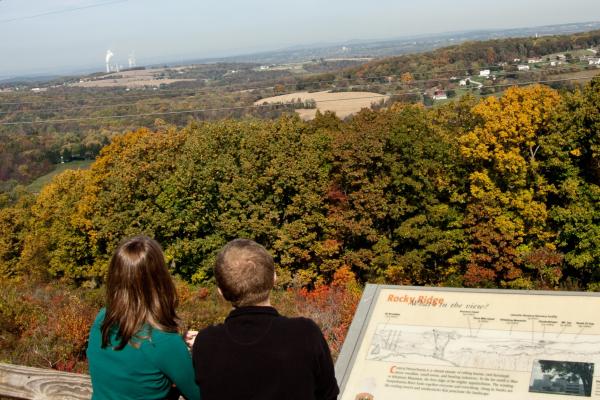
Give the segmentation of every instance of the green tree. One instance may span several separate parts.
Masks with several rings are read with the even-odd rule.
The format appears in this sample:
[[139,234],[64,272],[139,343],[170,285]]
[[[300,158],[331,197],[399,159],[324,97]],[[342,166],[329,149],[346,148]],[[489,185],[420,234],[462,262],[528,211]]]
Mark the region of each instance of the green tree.
[[552,198],[551,216],[554,229],[559,232],[556,241],[558,249],[564,253],[566,266],[564,275],[579,280],[582,286],[586,286],[592,290],[600,289],[600,221],[600,98],[600,79],[596,78],[581,91],[577,91],[566,98],[566,104],[560,115],[559,129],[563,134],[554,143],[556,149],[554,162],[546,164],[547,175],[554,183],[557,189]]
[[584,388],[584,395],[589,397],[591,394],[594,372],[594,363],[571,362],[567,362],[544,360],[540,360],[539,362],[542,372],[550,372],[568,381],[578,383],[580,379]]
[[344,250],[342,254],[344,263],[354,268],[362,279],[379,280],[385,279],[400,283],[435,284],[451,281],[457,266],[463,238],[460,208],[451,199],[459,184],[454,162],[459,154],[446,133],[435,129],[430,113],[422,107],[398,105],[378,114],[365,110],[355,117],[350,125],[335,133],[333,166],[329,194],[329,219],[334,238]]

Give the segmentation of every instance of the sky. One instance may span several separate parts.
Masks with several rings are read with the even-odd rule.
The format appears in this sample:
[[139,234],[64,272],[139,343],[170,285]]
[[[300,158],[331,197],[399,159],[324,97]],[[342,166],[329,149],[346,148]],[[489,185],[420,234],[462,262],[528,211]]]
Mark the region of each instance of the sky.
[[465,0],[306,0],[293,2],[277,0],[0,0],[0,79],[14,75],[49,74],[87,68],[103,69],[106,51],[110,49],[115,55],[114,60],[126,66],[129,53],[134,53],[139,64],[217,57],[280,49],[296,45],[343,42],[355,39],[389,39],[422,34],[484,29],[502,29],[579,22],[600,21],[600,7],[597,0],[505,0],[501,1]]

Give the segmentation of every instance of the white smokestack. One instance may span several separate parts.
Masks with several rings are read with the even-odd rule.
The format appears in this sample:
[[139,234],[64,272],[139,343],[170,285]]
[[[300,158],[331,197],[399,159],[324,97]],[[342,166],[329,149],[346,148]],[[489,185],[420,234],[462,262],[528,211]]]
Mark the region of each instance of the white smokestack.
[[109,73],[111,72],[110,63],[111,60],[114,55],[114,53],[109,49],[106,54],[105,60],[106,62],[106,72]]

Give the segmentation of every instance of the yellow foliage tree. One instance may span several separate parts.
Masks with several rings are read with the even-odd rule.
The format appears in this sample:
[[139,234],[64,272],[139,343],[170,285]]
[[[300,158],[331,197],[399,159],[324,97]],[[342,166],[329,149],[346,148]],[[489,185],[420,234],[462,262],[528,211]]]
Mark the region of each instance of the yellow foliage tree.
[[473,167],[470,177],[470,202],[467,219],[473,237],[472,254],[467,273],[467,284],[478,286],[500,280],[510,286],[529,286],[527,278],[523,276],[520,257],[538,247],[552,247],[550,242],[554,235],[547,229],[546,195],[554,188],[548,184],[539,170],[538,158],[548,145],[548,137],[554,134],[552,129],[561,101],[559,94],[550,88],[538,85],[524,88],[510,88],[502,98],[490,97],[473,107],[473,113],[482,121],[477,127],[460,138],[461,153]]
[[32,218],[31,224],[25,237],[21,260],[23,268],[39,275],[65,279],[70,282],[85,279],[87,271],[86,265],[91,261],[91,247],[88,233],[90,226],[90,222],[86,215],[79,212],[78,207],[82,194],[86,192],[91,175],[89,170],[68,170],[57,176],[41,191],[31,209]]

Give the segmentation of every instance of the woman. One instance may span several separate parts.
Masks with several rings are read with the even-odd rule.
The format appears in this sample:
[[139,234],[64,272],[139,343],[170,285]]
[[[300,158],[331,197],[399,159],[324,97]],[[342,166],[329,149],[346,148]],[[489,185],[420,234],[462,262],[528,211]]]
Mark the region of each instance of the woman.
[[194,372],[190,354],[182,337],[178,333],[178,320],[175,309],[177,304],[176,290],[166,267],[161,247],[156,241],[144,236],[138,236],[125,241],[118,247],[110,262],[106,287],[106,307],[99,312],[90,332],[87,354],[93,389],[93,400],[114,399],[124,400],[131,399],[168,399],[180,393],[188,400],[200,400],[200,392],[194,380]]

